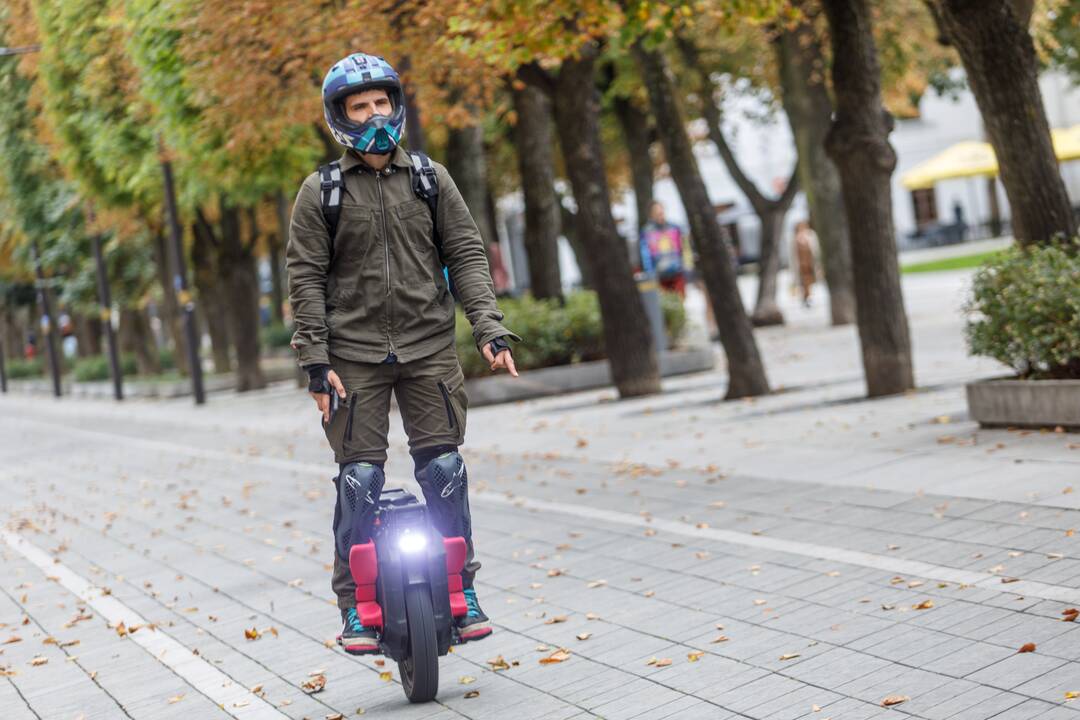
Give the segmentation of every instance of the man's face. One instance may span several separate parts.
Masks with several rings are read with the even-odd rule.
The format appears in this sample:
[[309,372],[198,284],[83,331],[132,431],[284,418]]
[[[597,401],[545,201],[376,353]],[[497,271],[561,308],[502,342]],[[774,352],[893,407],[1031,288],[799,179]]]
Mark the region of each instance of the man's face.
[[357,124],[362,124],[375,115],[389,116],[394,111],[386,89],[378,88],[363,91],[347,96],[344,101],[344,107],[347,118]]

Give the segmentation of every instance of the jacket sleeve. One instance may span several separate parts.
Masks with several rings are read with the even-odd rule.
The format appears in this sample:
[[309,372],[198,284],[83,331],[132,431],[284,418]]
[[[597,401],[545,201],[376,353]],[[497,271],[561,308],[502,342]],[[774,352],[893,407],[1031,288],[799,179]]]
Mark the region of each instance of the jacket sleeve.
[[293,315],[295,331],[291,343],[297,354],[300,366],[329,363],[328,346],[328,328],[326,324],[326,288],[330,257],[328,227],[323,216],[319,195],[310,177],[302,185],[293,207],[286,253],[286,267],[288,275],[289,300]]
[[466,316],[472,327],[473,337],[479,350],[493,339],[505,336],[518,342],[522,339],[502,325],[503,315],[497,307],[486,250],[482,238],[463,198],[449,174],[441,164],[433,163],[437,173],[439,192],[437,220],[443,248],[443,256]]

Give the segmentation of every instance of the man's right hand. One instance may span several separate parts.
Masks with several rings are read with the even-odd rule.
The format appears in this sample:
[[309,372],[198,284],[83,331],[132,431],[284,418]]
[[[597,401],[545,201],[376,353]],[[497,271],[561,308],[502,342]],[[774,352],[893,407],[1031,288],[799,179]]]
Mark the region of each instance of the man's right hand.
[[324,424],[329,423],[331,412],[331,399],[330,392],[334,392],[343,401],[346,396],[346,391],[338,375],[333,370],[326,367],[313,368],[308,371],[310,380],[309,387],[309,393],[316,403],[319,410],[322,414]]

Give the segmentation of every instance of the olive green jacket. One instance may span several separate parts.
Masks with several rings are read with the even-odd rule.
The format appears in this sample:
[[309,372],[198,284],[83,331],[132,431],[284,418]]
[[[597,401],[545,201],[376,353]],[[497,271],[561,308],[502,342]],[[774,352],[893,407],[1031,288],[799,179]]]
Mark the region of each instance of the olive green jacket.
[[[295,200],[286,255],[290,301],[296,328],[291,342],[301,365],[328,364],[330,354],[358,362],[382,363],[392,351],[401,363],[426,357],[454,342],[454,298],[449,292],[432,235],[432,217],[428,205],[414,194],[411,183],[409,155],[398,146],[385,170],[376,172],[350,150],[340,159],[344,188],[339,222],[332,253],[321,205],[320,178],[317,171],[305,179]],[[445,167],[433,161],[439,187],[437,221],[443,244],[443,255],[478,348],[500,336],[521,340],[502,325],[503,315],[497,308],[485,247],[468,208]]]

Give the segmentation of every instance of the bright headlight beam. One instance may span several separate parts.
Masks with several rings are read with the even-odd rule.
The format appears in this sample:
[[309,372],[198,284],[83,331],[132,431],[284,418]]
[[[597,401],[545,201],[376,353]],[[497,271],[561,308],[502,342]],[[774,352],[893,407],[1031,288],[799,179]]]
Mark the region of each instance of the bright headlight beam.
[[427,540],[426,535],[419,533],[406,532],[399,537],[398,542],[399,549],[403,552],[408,553],[412,553],[422,551],[426,546]]

